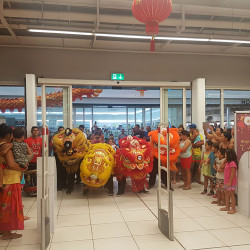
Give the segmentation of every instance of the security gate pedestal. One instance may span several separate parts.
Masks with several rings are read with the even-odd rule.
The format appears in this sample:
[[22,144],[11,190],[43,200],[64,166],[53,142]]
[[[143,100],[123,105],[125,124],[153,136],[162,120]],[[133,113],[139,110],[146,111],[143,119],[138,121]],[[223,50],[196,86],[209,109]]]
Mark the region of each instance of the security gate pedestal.
[[[170,187],[170,171],[169,150],[169,125],[166,123],[160,123],[158,127],[158,179],[159,177],[158,184],[157,194],[158,208],[158,226],[163,235],[165,235],[169,240],[174,241],[173,226],[173,205],[172,192],[173,192]],[[168,195],[168,211],[165,210],[161,208],[161,193],[164,192]],[[161,163],[161,157],[160,153],[162,148],[165,148],[167,151],[167,168],[162,166]],[[167,173],[167,190],[161,188],[161,170],[166,171]],[[164,129],[167,133],[167,145],[163,145],[160,143],[161,141],[162,132]]]

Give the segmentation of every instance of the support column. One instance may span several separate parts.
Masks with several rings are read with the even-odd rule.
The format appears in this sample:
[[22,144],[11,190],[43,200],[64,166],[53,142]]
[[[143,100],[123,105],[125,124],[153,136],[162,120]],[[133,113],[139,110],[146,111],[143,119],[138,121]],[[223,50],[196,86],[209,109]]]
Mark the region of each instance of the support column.
[[26,84],[25,93],[26,99],[25,97],[26,105],[26,123],[27,133],[27,137],[31,136],[31,130],[32,126],[36,126],[37,124],[37,99],[36,82],[36,78],[34,74],[26,74]]
[[203,134],[203,122],[205,122],[205,80],[204,78],[200,78],[195,80],[192,82],[192,123],[196,124],[198,129],[201,131],[199,132]]

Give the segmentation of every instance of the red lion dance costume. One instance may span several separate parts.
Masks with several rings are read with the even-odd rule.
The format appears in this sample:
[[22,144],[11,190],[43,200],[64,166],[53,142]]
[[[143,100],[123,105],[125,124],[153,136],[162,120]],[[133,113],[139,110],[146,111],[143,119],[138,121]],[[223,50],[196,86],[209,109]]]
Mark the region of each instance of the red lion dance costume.
[[142,190],[149,185],[146,178],[147,174],[151,172],[153,167],[153,160],[152,162],[153,157],[151,151],[150,144],[144,140],[137,137],[127,136],[119,141],[120,150],[119,148],[116,152],[116,165],[115,172],[118,179],[122,179],[123,176],[127,176],[131,178],[132,182],[132,190],[135,192],[143,191]]
[[[177,170],[175,163],[180,153],[179,142],[180,139],[177,128],[170,128],[169,136],[170,158],[170,170],[177,171]],[[156,130],[149,132],[149,134],[148,134],[151,138],[150,142],[152,150],[153,156],[158,159],[158,130]],[[167,164],[167,151],[165,148],[161,148],[161,161],[162,165],[166,166]],[[167,143],[167,130],[162,130],[161,133],[161,144],[166,145]]]

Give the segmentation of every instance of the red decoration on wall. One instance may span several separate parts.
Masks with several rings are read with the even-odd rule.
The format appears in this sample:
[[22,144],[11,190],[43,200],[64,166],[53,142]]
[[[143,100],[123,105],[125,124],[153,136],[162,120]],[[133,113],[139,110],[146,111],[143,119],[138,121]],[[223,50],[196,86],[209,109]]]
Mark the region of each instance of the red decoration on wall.
[[163,21],[168,18],[172,11],[172,1],[170,0],[134,0],[132,6],[132,12],[135,18],[139,21],[146,24],[146,32],[148,35],[152,35],[151,46],[151,51],[155,51],[155,45],[154,36],[158,34],[159,32],[159,23]]
[[144,92],[148,90],[135,90],[140,92],[140,96],[144,96]]
[[[2,98],[4,99],[0,99],[0,109],[3,114],[6,110],[10,110],[12,113],[16,108],[20,113],[25,107],[25,100],[24,98],[20,98],[6,99]],[[73,102],[78,99],[82,100],[82,96],[87,96],[87,98],[97,97],[104,90],[100,89],[72,89],[72,98]],[[46,95],[46,105],[50,107],[61,106],[63,101],[63,94],[62,90],[57,92],[51,93]],[[37,96],[37,106],[41,108],[41,96]]]

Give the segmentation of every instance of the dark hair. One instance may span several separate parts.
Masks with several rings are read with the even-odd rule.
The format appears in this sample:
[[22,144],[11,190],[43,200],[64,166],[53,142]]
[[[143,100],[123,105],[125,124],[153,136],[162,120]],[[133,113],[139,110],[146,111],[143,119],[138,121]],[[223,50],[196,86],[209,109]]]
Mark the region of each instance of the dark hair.
[[208,146],[212,147],[213,143],[212,141],[208,140],[206,142]]
[[176,127],[172,125],[171,128],[176,128]]
[[85,126],[83,125],[79,125],[79,128],[83,128],[84,130]]
[[225,135],[223,136],[228,140],[226,141],[230,141],[232,137],[231,134],[232,133],[226,132],[221,133]]
[[24,137],[24,130],[23,129],[19,127],[20,128],[15,128],[13,132],[13,137],[17,139],[20,139],[23,135]]
[[182,128],[184,131],[184,126],[182,124],[178,126],[178,128]]
[[186,130],[184,130],[180,132],[182,136],[183,135],[189,137],[189,132]]
[[235,162],[238,167],[238,165],[237,156],[235,150],[231,149],[227,149],[226,152],[227,163],[228,162]]
[[211,145],[214,147],[214,148],[219,149],[219,143],[216,142]]
[[223,129],[219,127],[215,128],[217,129],[218,128],[219,129],[221,134],[223,133]]
[[58,132],[60,128],[61,130],[61,127],[64,131],[64,127],[63,126],[59,126],[58,128]]
[[226,150],[227,149],[221,148],[218,150],[221,154],[221,155],[225,156]]
[[31,131],[31,132],[35,129],[39,129],[38,126],[32,126]]
[[2,123],[0,126],[0,138],[4,138],[5,137],[9,134],[12,135],[13,133],[13,129],[5,124],[6,123]]

